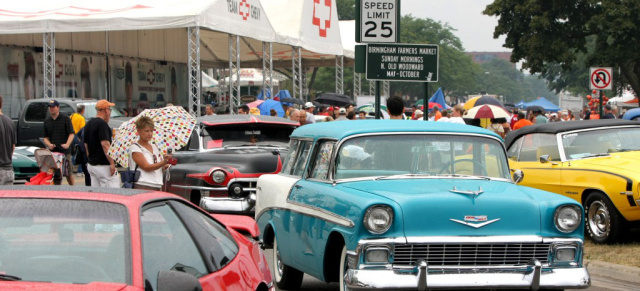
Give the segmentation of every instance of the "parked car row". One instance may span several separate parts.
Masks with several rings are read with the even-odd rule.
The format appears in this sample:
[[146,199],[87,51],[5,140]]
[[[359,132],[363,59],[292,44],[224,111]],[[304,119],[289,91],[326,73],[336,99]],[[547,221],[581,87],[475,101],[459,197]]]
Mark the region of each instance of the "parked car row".
[[[174,153],[179,162],[165,173],[165,191],[176,194],[119,189],[71,188],[0,188],[0,280],[11,280],[7,286],[20,288],[22,281],[55,282],[32,285],[42,289],[49,283],[70,291],[82,282],[93,289],[118,290],[128,285],[134,290],[145,288],[172,290],[216,289],[250,290],[299,289],[304,273],[327,282],[339,282],[340,290],[395,289],[554,289],[587,288],[591,280],[582,260],[585,229],[597,243],[614,242],[636,219],[640,197],[637,171],[633,166],[640,148],[640,123],[620,120],[557,123],[526,127],[506,137],[506,146],[498,136],[482,128],[453,124],[376,120],[322,123],[300,126],[297,122],[270,116],[226,115],[201,117],[188,145]],[[273,264],[268,268],[262,248],[273,248]]]

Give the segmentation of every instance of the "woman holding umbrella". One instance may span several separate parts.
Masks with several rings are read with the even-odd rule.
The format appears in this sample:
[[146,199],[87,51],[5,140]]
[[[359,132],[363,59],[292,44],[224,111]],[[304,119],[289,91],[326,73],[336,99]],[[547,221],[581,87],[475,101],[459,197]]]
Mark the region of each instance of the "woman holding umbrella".
[[141,116],[135,123],[138,132],[139,140],[131,146],[130,151],[131,161],[128,167],[141,170],[140,177],[138,181],[134,183],[134,189],[138,189],[161,190],[162,186],[162,171],[169,167],[168,166],[171,154],[162,155],[158,148],[150,142],[153,138],[155,128],[154,121],[149,117],[145,116]]

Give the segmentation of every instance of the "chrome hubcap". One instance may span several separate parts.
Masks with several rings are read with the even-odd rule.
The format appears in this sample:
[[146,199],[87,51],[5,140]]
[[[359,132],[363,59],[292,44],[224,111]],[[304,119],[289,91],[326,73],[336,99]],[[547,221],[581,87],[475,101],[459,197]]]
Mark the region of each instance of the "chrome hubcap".
[[594,201],[590,206],[587,214],[589,227],[593,235],[599,237],[604,237],[608,235],[610,230],[610,216],[607,208],[602,201]]
[[281,277],[282,277],[283,271],[283,264],[280,258],[280,255],[279,250],[275,250],[276,254],[276,261],[277,271],[280,276]]

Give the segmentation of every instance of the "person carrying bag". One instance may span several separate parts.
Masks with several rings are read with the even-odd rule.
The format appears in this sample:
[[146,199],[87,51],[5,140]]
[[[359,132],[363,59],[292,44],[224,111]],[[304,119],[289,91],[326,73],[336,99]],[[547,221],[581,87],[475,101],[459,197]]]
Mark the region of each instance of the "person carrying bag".
[[136,127],[139,137],[139,141],[130,148],[130,167],[135,164],[134,174],[139,169],[139,178],[136,179],[136,174],[130,175],[129,181],[136,180],[133,184],[133,189],[161,190],[163,183],[162,174],[163,170],[168,168],[171,155],[162,155],[157,147],[151,143],[155,127],[152,119],[145,116],[140,116],[136,122]]

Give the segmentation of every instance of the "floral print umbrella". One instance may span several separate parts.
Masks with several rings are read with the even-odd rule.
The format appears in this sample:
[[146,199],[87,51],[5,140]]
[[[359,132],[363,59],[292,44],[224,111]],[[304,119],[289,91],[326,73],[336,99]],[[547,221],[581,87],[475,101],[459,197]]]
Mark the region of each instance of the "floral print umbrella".
[[186,145],[192,132],[197,122],[195,118],[179,106],[171,106],[157,109],[147,109],[137,116],[122,124],[117,131],[108,153],[117,163],[124,167],[128,167],[129,163],[129,149],[139,138],[135,124],[140,116],[146,116],[151,118],[154,122],[155,127],[154,134],[152,141],[159,149],[161,153],[165,154],[168,148],[178,149]]

